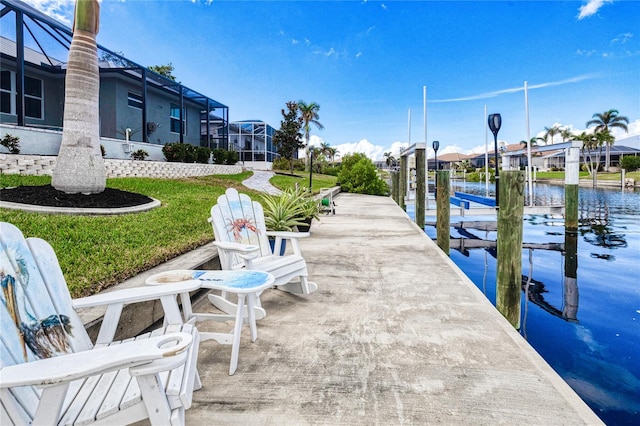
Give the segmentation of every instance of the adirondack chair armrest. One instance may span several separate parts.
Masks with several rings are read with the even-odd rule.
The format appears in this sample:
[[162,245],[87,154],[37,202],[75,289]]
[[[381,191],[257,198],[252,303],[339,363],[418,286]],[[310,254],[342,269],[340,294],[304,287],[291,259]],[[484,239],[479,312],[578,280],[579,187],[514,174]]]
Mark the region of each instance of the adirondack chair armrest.
[[72,302],[74,308],[83,308],[121,303],[126,304],[135,303],[158,299],[168,295],[175,295],[194,291],[199,289],[201,284],[195,279],[190,281],[154,286],[148,286],[125,289],[74,299]]
[[266,231],[265,235],[272,237],[279,237],[283,239],[289,239],[289,240],[309,237],[311,235],[310,232],[297,232],[275,231]]
[[[7,388],[21,386],[52,386],[108,372],[150,363],[156,360],[161,360],[158,371],[154,371],[150,368],[145,368],[146,372],[151,373],[168,370],[179,366],[185,363],[187,359],[187,350],[193,342],[192,336],[188,333],[178,332],[144,339],[124,342],[116,345],[97,348],[90,350],[3,367],[0,371],[0,388]],[[170,358],[175,358],[175,363],[166,363]]]
[[232,242],[214,241],[213,244],[221,249],[226,251],[230,251],[239,254],[259,254],[259,246]]

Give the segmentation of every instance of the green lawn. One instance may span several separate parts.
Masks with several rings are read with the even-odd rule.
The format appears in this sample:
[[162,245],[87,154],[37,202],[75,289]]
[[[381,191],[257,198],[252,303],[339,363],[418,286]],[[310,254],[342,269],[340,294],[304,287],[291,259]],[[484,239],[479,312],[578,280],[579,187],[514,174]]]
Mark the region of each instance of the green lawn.
[[[309,173],[296,171],[294,172],[295,176],[290,176],[288,170],[287,172],[281,172],[287,174],[277,174],[270,180],[271,184],[278,188],[283,189],[294,187],[296,183],[301,187],[308,188],[309,186]],[[336,186],[337,178],[334,176],[325,175],[314,173],[311,178],[312,184],[312,190],[314,194],[319,193],[321,188],[326,188]]]
[[[557,171],[555,172],[552,171],[548,172],[537,172],[536,177],[538,180],[551,179],[564,179],[565,173],[564,171]],[[621,177],[621,173],[605,173],[601,172],[597,174],[597,180],[609,180],[620,181]],[[632,172],[628,172],[625,174],[626,178],[632,178],[636,180],[640,180],[640,171],[636,171]],[[588,172],[580,171],[580,179],[586,179],[590,176]]]
[[[243,186],[240,182],[250,176],[251,171],[236,175],[220,175],[183,179],[170,179],[128,178],[108,179],[107,187],[144,194],[161,201],[162,207],[143,213],[113,216],[79,216],[42,214],[0,209],[0,221],[9,222],[21,229],[26,236],[36,236],[49,242],[55,250],[73,298],[95,293],[213,240],[211,225],[207,221],[211,207],[226,188],[233,187],[259,200],[260,194]],[[45,185],[50,183],[50,177],[41,176],[0,175],[0,188],[22,185]],[[314,185],[333,186],[336,178],[314,175]],[[293,186],[298,179],[290,177],[275,183],[282,188]]]

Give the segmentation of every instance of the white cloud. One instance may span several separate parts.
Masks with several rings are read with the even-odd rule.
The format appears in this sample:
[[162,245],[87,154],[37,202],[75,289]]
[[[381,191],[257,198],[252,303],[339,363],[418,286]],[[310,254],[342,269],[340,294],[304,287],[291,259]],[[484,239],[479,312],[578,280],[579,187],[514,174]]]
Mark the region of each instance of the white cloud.
[[593,15],[597,13],[602,6],[607,3],[612,3],[614,0],[588,0],[587,3],[582,5],[579,9],[579,14],[577,18],[580,20]]
[[65,24],[66,25],[71,26],[73,21],[73,15],[75,4],[75,0],[22,0],[26,3],[49,16],[50,17]]
[[385,150],[382,146],[373,144],[366,139],[363,139],[358,142],[341,144],[334,147],[338,150],[337,159],[347,154],[362,153],[374,161],[379,160],[383,160],[383,153],[390,150]]
[[588,57],[593,55],[597,53],[596,50],[584,50],[579,49],[575,52],[579,56],[586,56]]
[[611,43],[617,43],[624,44],[630,40],[633,36],[633,34],[629,32],[627,32],[619,35],[613,39],[612,38]]
[[[503,94],[515,93],[517,92],[524,91],[524,85],[519,87],[504,89],[486,93],[457,98],[441,99],[427,101],[430,103],[437,103],[458,102],[463,101],[478,100],[496,97]],[[528,86],[528,90],[532,90],[574,83],[594,78],[597,76],[593,74],[585,74],[563,80],[542,83]]]

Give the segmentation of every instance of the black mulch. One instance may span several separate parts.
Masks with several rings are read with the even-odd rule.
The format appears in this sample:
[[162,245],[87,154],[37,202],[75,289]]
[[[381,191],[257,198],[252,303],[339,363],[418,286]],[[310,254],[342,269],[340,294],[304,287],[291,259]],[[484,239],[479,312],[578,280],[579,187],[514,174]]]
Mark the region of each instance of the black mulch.
[[90,208],[112,208],[129,207],[143,205],[154,201],[150,198],[140,194],[109,188],[98,194],[85,195],[81,194],[67,194],[54,188],[50,185],[44,186],[24,186],[0,189],[0,201],[44,206],[61,207]]

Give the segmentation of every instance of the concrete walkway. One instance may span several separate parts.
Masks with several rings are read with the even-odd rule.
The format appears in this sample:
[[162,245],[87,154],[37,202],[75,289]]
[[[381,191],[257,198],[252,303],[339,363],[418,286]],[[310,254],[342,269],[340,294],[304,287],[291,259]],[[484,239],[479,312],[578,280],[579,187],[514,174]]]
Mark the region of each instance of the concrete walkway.
[[[602,424],[591,410],[502,317],[473,284],[402,211],[390,198],[347,194],[336,196],[336,216],[323,216],[312,228],[312,235],[301,244],[313,279],[319,285],[316,293],[301,297],[271,289],[261,297],[268,316],[258,323],[258,340],[251,344],[246,326],[243,333],[237,374],[228,376],[230,348],[211,341],[202,343],[198,364],[204,388],[194,393],[194,404],[186,413],[187,425],[417,425],[432,424],[587,425]],[[201,329],[229,330],[231,324],[202,325]],[[206,301],[196,306],[202,310],[211,309]]]
[[249,178],[243,181],[242,184],[249,188],[270,194],[276,195],[281,193],[280,190],[269,183],[270,178],[274,176],[275,173],[267,171],[261,171],[253,170],[253,175]]

